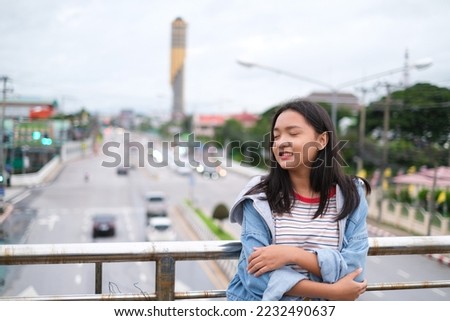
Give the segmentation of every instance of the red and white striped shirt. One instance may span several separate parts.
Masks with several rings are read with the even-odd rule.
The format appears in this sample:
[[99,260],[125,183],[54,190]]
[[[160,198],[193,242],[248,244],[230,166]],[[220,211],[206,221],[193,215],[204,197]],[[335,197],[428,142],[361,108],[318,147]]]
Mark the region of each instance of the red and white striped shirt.
[[[333,189],[329,197],[328,207],[325,213],[313,220],[313,216],[318,209],[320,198],[310,198],[302,196],[296,193],[296,199],[291,211],[292,212],[281,215],[274,215],[275,233],[275,244],[280,245],[285,245],[296,246],[312,252],[316,249],[321,248],[325,248],[338,249],[339,229],[338,224],[335,220],[337,215],[336,198],[336,189]],[[301,273],[307,273],[307,271],[298,266],[294,268]]]

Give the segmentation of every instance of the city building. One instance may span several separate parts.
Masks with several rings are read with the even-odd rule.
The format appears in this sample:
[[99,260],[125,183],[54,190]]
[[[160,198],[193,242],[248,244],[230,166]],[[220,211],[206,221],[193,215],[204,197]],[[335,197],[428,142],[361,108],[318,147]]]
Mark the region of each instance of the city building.
[[[351,93],[338,92],[335,94],[336,101],[339,106],[345,106],[349,108],[354,111],[360,111],[360,105],[358,99],[358,97]],[[321,92],[317,91],[312,93],[305,97],[305,99],[316,103],[327,103],[331,105],[333,102],[334,96],[333,92]]]
[[247,112],[243,112],[238,114],[225,115],[213,114],[198,114],[193,117],[193,131],[196,136],[214,137],[216,129],[223,126],[228,119],[234,119],[241,123],[243,127],[248,128],[254,126],[260,118],[258,115],[252,114]]
[[238,114],[234,114],[230,117],[240,122],[243,126],[243,127],[248,128],[252,127],[257,123],[261,116],[254,114],[249,113],[245,111]]
[[46,119],[52,116],[55,112],[58,106],[57,101],[42,100],[38,100],[9,100],[5,102],[0,102],[0,104],[5,110],[5,118],[24,119]]
[[134,110],[130,109],[125,109],[121,110],[118,116],[117,123],[119,126],[125,129],[130,130],[134,129],[135,125],[135,117]]
[[193,129],[195,136],[214,137],[216,128],[220,127],[224,125],[227,117],[223,115],[208,115],[202,114],[204,115],[195,115],[193,119]]

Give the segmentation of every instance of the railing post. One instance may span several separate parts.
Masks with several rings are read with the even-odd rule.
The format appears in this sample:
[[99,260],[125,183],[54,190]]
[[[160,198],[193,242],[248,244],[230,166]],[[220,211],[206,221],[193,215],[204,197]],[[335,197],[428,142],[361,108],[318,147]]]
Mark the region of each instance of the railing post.
[[95,265],[95,294],[101,294],[102,292],[102,262],[96,262]]
[[173,257],[167,256],[156,261],[155,286],[157,300],[162,301],[175,301],[175,261]]

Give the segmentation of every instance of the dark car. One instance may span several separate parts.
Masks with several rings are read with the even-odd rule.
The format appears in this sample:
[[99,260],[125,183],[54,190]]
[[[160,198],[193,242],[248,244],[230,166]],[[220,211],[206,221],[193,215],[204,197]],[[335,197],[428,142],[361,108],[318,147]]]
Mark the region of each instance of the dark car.
[[127,175],[128,173],[128,169],[129,168],[125,167],[121,166],[123,167],[118,167],[117,170],[117,174],[120,175]]
[[93,224],[92,237],[94,238],[102,236],[114,236],[116,232],[116,218],[114,215],[108,214],[98,214],[93,217]]

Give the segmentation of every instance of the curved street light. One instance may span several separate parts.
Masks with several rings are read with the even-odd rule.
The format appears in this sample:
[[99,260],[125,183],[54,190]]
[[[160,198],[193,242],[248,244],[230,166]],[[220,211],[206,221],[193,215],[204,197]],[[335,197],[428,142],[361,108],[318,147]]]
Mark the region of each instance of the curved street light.
[[386,76],[400,72],[406,72],[411,69],[424,69],[432,65],[432,59],[424,59],[410,65],[406,65],[402,67],[392,69],[357,79],[347,81],[338,85],[332,85],[319,80],[297,74],[272,67],[251,62],[237,60],[237,63],[248,68],[258,68],[270,71],[303,81],[315,84],[328,89],[332,94],[332,120],[335,127],[337,126],[337,95],[342,89],[367,81],[377,79],[381,77]]

